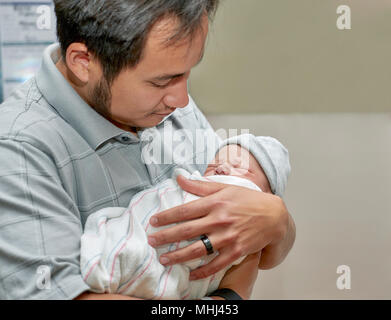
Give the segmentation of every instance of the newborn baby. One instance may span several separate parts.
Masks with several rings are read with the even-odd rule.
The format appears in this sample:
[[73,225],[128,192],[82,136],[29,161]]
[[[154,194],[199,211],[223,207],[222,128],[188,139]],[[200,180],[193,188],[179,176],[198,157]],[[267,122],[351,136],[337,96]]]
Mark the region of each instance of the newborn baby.
[[[133,197],[128,208],[105,208],[89,216],[86,223],[84,233],[81,239],[81,271],[84,281],[90,286],[90,290],[97,293],[116,293],[146,299],[199,299],[216,290],[225,273],[231,265],[210,277],[194,281],[189,281],[189,272],[209,262],[217,256],[219,252],[181,264],[163,266],[159,261],[159,256],[164,253],[184,247],[200,239],[178,242],[155,249],[148,244],[147,235],[159,230],[149,225],[149,219],[158,212],[198,199],[198,197],[182,190],[175,180],[179,174],[191,179],[231,184],[265,192],[270,192],[282,196],[290,170],[288,152],[277,140],[267,137],[255,137],[251,135],[242,135],[226,141],[219,150],[215,158],[205,171],[204,178],[198,171],[192,174],[181,168],[175,170],[172,179],[168,179],[149,189],[144,190]],[[234,263],[240,263],[244,257]]]

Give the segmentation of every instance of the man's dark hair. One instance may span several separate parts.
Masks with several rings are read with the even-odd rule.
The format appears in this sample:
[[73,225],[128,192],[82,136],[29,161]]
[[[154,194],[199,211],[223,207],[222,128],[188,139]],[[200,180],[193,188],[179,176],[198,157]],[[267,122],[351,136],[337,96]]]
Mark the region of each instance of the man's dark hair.
[[60,43],[63,57],[65,57],[66,51],[70,44],[76,42],[84,43],[88,49],[101,63],[105,79],[111,83],[123,68],[135,66],[141,60],[147,37],[153,25],[164,17],[172,16],[178,19],[178,28],[169,41],[174,42],[192,35],[200,27],[202,18],[206,13],[211,19],[217,8],[219,0],[54,0],[57,23],[57,36]]

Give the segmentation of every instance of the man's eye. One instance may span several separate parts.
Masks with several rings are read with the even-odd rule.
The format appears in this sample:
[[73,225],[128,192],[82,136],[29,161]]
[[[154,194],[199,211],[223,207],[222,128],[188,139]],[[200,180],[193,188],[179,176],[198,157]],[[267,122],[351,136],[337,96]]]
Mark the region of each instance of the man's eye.
[[169,84],[171,82],[169,82],[165,84],[152,83],[153,86],[159,88],[166,88]]

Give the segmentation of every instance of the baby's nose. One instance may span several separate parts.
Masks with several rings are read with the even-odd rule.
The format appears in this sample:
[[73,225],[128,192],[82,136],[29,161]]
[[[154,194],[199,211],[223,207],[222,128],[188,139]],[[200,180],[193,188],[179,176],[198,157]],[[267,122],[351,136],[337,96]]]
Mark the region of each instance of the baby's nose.
[[216,173],[220,175],[229,175],[230,173],[231,168],[227,164],[223,164],[219,166],[216,169]]

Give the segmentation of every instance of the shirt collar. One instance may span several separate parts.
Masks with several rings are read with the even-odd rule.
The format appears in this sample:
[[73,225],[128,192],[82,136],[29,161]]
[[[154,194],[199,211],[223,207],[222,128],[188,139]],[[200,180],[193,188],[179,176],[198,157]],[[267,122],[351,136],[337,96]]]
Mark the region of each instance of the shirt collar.
[[124,141],[123,136],[129,136],[128,142],[139,140],[132,133],[122,130],[114,125],[98,113],[81,98],[59,71],[55,65],[60,57],[59,44],[56,43],[46,48],[43,55],[42,65],[36,76],[37,86],[47,101],[61,116],[67,122],[88,142],[91,147],[95,150],[101,145],[108,140],[115,137],[120,137],[118,141]]

